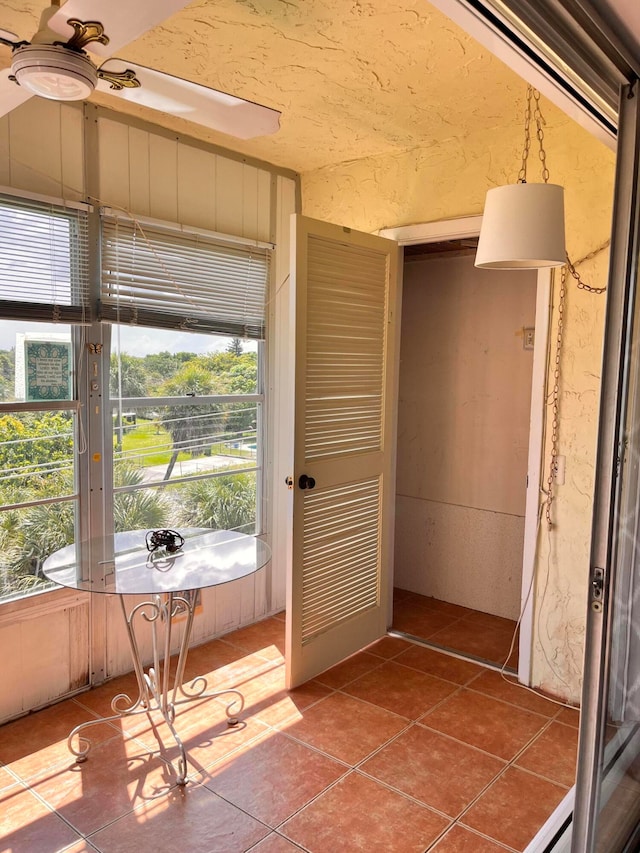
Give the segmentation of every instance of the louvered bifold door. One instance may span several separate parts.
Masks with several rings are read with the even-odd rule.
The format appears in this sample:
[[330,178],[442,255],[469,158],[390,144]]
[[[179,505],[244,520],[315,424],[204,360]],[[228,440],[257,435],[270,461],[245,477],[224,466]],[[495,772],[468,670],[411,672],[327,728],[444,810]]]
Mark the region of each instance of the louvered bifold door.
[[397,243],[302,217],[294,217],[292,243],[295,253],[293,267],[296,307],[296,397],[295,410],[293,558],[288,601],[288,685],[302,683],[386,633],[394,485],[392,481],[396,395],[393,356],[395,350]]

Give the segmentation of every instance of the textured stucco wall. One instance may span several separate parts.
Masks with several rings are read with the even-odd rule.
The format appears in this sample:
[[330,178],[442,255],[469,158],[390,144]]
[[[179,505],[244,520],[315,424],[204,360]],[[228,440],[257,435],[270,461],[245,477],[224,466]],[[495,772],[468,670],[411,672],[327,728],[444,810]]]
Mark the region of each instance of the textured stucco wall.
[[[588,575],[588,564],[605,297],[580,290],[570,280],[567,297],[561,383],[559,448],[566,457],[566,484],[557,488],[552,531],[541,525],[536,566],[532,682],[549,692],[576,702],[580,699]],[[467,128],[443,142],[394,154],[360,159],[302,174],[303,213],[366,231],[481,213],[487,188],[515,181],[520,158],[525,87],[522,83],[522,98],[513,105],[514,120],[508,131],[474,130],[474,116],[470,113]],[[544,100],[545,138],[551,181],[565,185],[567,242],[570,257],[576,261],[603,244],[609,237],[615,155]],[[606,283],[607,251],[579,268],[588,282],[600,286]],[[555,281],[551,341],[555,341],[559,276]],[[539,180],[535,148],[528,180]],[[543,461],[545,476],[549,462]]]

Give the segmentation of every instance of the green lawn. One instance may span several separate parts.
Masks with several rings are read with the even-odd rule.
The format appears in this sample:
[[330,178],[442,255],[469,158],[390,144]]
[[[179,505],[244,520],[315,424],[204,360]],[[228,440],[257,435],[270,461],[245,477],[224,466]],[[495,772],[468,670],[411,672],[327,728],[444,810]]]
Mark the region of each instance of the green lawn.
[[[172,444],[169,432],[158,422],[138,417],[136,425],[126,424],[123,439],[122,458],[134,461],[142,467],[157,465],[168,464],[171,457]],[[249,459],[254,458],[254,454],[247,450],[232,447],[226,442],[220,442],[211,444],[211,454],[230,456]],[[177,461],[184,461],[192,458],[192,454],[187,451],[180,451]],[[255,440],[255,435],[250,435],[248,440]],[[114,448],[116,445],[116,437],[114,431]]]
[[[126,429],[123,437],[122,458],[136,460],[143,468],[155,465],[168,464],[171,457],[171,451],[172,445],[170,435],[166,429],[157,422],[138,417],[136,426],[132,428],[130,424]],[[189,453],[181,452],[178,457],[179,462],[191,458]],[[116,440],[114,433],[114,446]]]

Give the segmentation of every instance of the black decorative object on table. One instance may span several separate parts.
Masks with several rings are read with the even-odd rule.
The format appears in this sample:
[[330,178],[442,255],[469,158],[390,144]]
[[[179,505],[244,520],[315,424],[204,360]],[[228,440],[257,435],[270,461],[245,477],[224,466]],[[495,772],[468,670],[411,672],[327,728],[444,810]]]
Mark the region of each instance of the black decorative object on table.
[[175,553],[181,549],[184,544],[184,539],[178,532],[168,529],[159,529],[161,530],[149,531],[146,535],[146,547],[149,552],[154,552],[159,549],[163,548],[170,554]]

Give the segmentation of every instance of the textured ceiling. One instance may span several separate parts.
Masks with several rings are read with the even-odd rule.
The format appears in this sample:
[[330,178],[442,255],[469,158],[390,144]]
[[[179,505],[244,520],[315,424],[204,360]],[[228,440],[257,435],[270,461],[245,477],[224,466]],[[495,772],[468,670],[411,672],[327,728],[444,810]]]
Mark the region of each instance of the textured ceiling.
[[[450,139],[460,140],[472,131],[490,129],[498,133],[517,119],[525,85],[503,65],[424,0],[195,0],[179,13],[118,52],[118,56],[282,110],[281,130],[273,136],[243,142],[152,110],[144,110],[105,95],[94,95],[92,100],[188,134],[301,172],[365,157],[445,144]],[[0,26],[28,39],[36,31],[43,0],[4,0],[0,10]],[[9,51],[3,48],[0,65],[8,65]]]

